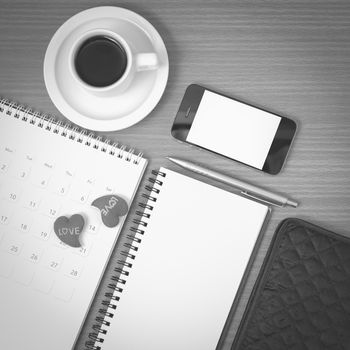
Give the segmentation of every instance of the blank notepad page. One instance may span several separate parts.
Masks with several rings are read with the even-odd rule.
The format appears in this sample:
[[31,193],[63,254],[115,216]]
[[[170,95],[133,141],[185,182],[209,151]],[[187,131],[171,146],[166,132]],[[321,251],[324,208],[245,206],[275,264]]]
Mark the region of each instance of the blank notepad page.
[[144,219],[148,226],[139,226],[145,231],[143,235],[131,269],[116,309],[104,341],[101,345],[103,350],[139,350],[143,349],[162,350],[214,350],[217,344],[257,238],[269,210],[267,206],[217,188],[161,167],[157,180],[161,183],[153,185],[158,193],[150,192],[157,200],[147,202],[154,210],[146,209],[150,217]]

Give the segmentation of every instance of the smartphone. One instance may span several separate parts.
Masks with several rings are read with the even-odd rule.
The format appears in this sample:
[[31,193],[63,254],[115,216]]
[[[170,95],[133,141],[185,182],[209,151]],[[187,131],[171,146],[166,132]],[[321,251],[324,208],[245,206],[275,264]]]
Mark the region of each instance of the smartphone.
[[296,123],[290,119],[244,102],[218,93],[193,83],[187,88],[174,122],[171,133],[175,139],[213,152],[270,174],[278,174],[282,168],[293,140],[296,130]]

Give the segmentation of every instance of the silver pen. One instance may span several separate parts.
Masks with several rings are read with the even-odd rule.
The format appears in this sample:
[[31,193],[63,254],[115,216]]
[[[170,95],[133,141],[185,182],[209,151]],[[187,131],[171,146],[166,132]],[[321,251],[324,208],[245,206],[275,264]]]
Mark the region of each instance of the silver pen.
[[226,175],[220,173],[216,171],[205,168],[200,165],[191,162],[176,158],[170,157],[166,157],[167,159],[181,167],[207,177],[232,186],[235,188],[239,189],[241,193],[245,196],[251,197],[266,203],[280,207],[290,206],[295,208],[299,205],[297,202],[290,199],[285,196],[272,192],[248,183]]

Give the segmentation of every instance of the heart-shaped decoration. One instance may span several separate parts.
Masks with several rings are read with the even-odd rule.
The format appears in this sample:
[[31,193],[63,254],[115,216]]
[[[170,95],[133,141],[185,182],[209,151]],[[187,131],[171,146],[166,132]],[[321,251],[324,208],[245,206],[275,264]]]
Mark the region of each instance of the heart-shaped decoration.
[[102,221],[104,225],[110,228],[117,226],[119,222],[119,217],[126,215],[128,211],[128,205],[126,201],[120,197],[116,195],[107,195],[100,197],[93,201],[91,205],[99,209],[101,214]]
[[71,247],[82,247],[80,242],[79,237],[83,230],[85,222],[83,216],[79,214],[75,214],[69,218],[62,216],[57,218],[54,223],[54,231],[57,237],[64,243]]

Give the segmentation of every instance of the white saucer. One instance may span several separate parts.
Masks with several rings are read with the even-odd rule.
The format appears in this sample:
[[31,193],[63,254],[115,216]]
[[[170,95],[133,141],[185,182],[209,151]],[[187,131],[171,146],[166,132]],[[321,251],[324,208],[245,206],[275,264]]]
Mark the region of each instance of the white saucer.
[[[165,89],[168,77],[169,65],[167,52],[163,41],[156,29],[145,19],[136,13],[122,8],[106,6],[89,9],[79,13],[68,20],[57,30],[50,42],[45,55],[44,66],[44,77],[47,90],[53,102],[60,112],[73,122],[85,128],[98,131],[113,131],[123,129],[135,124],[147,116],[158,103]],[[122,35],[136,52],[154,52],[158,55],[159,65],[158,69],[138,72],[129,87],[122,93],[111,97],[97,96],[82,88],[72,76],[69,70],[68,58],[71,46],[75,39],[83,33],[97,28],[111,30]]]

